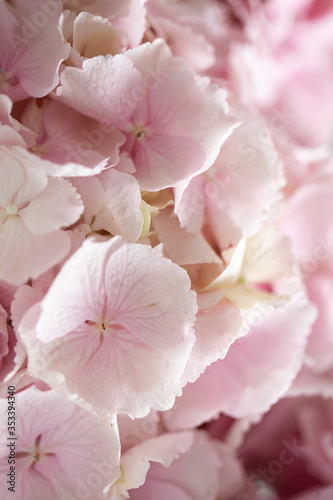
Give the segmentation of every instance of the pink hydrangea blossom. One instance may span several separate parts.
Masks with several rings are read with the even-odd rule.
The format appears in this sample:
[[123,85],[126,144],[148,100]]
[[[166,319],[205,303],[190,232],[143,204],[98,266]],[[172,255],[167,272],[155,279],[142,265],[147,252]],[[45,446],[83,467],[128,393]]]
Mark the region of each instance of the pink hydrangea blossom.
[[48,175],[65,177],[76,176],[86,176],[97,175],[104,169],[119,163],[119,148],[125,141],[124,136],[112,127],[104,127],[99,123],[80,114],[58,102],[50,100],[43,102],[42,108],[38,106],[35,101],[31,101],[25,110],[21,119],[23,123],[37,134],[37,138],[30,147],[30,151],[47,161],[44,165]]
[[221,148],[221,152],[213,165],[206,173],[194,178],[188,185],[185,184],[175,189],[175,211],[179,217],[182,226],[187,228],[191,232],[200,231],[206,219],[221,249],[226,247],[237,244],[242,236],[251,236],[259,229],[261,224],[269,218],[282,195],[281,189],[285,183],[281,161],[272,141],[268,129],[263,125],[249,118],[236,129]]
[[139,239],[143,226],[143,215],[140,209],[142,200],[139,185],[134,177],[126,173],[118,171],[114,169],[110,169],[97,177],[90,178],[76,178],[71,180],[81,197],[85,206],[85,209],[81,219],[78,223],[78,227],[88,235],[106,232],[110,234],[123,236],[129,242],[135,242]]
[[68,68],[62,73],[61,84],[57,92],[62,101],[77,110],[106,124],[113,125],[124,133],[127,138],[125,149],[131,154],[136,170],[136,175],[141,187],[152,191],[176,185],[182,181],[208,169],[215,159],[223,142],[231,132],[235,121],[227,116],[228,108],[225,97],[225,92],[209,84],[208,80],[197,78],[180,59],[173,59],[168,48],[160,39],[152,44],[144,44],[137,48],[115,56],[98,57],[84,61],[82,69]]
[[298,298],[293,301],[283,310],[272,310],[272,308],[253,310],[247,319],[254,323],[248,334],[234,342],[229,349],[225,358],[217,361],[208,367],[195,383],[189,384],[184,388],[182,396],[176,400],[174,407],[164,414],[165,421],[169,429],[181,429],[197,426],[208,420],[217,416],[221,411],[237,418],[263,413],[287,391],[302,365],[306,343],[308,337],[315,318],[315,311],[311,304],[304,298]]
[[45,2],[42,7],[38,1],[13,0],[13,8],[3,1],[0,2],[0,34],[1,38],[0,63],[0,92],[9,95],[14,101],[27,98],[28,96],[37,97],[43,97],[56,87],[59,81],[59,68],[62,61],[68,57],[70,48],[62,36],[59,25],[62,6],[59,1]]
[[[66,262],[43,300],[28,312],[19,326],[19,331],[27,347],[31,373],[41,378],[64,395],[70,396],[102,416],[119,410],[135,416],[145,416],[150,408],[164,409],[172,406],[176,394],[180,393],[180,381],[195,338],[191,331],[196,311],[195,293],[189,290],[190,282],[185,271],[160,255],[158,249],[152,249],[145,245],[126,243],[118,237],[110,241],[98,243],[88,239],[80,249]],[[64,285],[71,280],[71,286],[64,294]],[[71,365],[66,361],[69,354],[72,358]],[[100,388],[99,392],[94,389],[97,383]]]
[[332,500],[333,456],[333,339],[332,335],[333,249],[333,105],[333,0],[0,0],[0,407],[0,480],[4,500],[212,500]]
[[[16,451],[15,466],[16,480],[12,491],[8,490],[6,471],[8,467],[8,442],[2,433],[0,462],[2,491],[5,499],[12,498],[14,490],[17,496],[29,500],[37,500],[45,498],[45,491],[50,500],[73,498],[83,492],[102,496],[103,489],[118,478],[119,472],[119,456],[120,452],[119,437],[115,426],[111,426],[109,421],[101,420],[70,402],[64,400],[53,391],[41,392],[32,387],[16,395],[15,399],[18,405],[16,438],[15,445]],[[3,421],[6,414],[4,408],[8,405],[6,399],[2,399],[0,403],[2,408],[1,418]],[[2,431],[5,426],[2,421]]]
[[61,228],[73,224],[83,211],[82,201],[70,183],[61,179],[48,178],[44,171],[43,162],[21,148],[1,146],[0,220],[1,224],[0,235],[0,253],[1,257],[0,272],[1,279],[15,285],[25,282],[29,278],[35,278],[61,260],[68,253],[70,246],[69,238]]

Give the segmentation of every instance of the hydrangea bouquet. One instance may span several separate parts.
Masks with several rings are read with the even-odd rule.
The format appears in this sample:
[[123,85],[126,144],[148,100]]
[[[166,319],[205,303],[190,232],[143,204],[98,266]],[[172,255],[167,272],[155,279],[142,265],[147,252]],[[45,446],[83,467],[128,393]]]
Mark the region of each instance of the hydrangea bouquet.
[[1,499],[13,500],[333,500],[333,0],[0,0],[0,390],[1,394],[0,461]]

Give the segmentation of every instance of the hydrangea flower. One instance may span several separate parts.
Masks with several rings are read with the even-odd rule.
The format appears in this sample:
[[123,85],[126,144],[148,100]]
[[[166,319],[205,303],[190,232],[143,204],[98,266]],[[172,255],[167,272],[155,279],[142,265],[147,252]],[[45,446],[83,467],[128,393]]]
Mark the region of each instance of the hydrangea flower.
[[[195,338],[191,329],[197,308],[195,294],[190,288],[190,281],[185,271],[160,255],[159,250],[140,244],[128,244],[118,236],[109,241],[98,243],[88,239],[76,253],[65,263],[43,300],[27,312],[19,326],[19,331],[28,351],[30,372],[42,379],[61,393],[70,397],[101,416],[116,412],[125,412],[136,417],[143,417],[151,408],[163,410],[172,406],[176,394],[180,394],[180,381]],[[71,283],[71,288],[65,286],[69,279]],[[68,365],[68,355],[72,361]]]

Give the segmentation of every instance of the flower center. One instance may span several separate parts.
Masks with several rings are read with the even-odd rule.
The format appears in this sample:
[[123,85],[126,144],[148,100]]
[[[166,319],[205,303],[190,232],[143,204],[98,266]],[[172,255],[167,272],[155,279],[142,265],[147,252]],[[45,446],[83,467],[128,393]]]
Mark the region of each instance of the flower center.
[[18,213],[18,207],[15,205],[10,205],[6,207],[6,213],[10,216],[16,216]]
[[37,462],[44,459],[44,457],[54,457],[55,455],[54,453],[45,451],[41,449],[41,442],[42,436],[40,433],[36,439],[34,445],[34,449],[29,451],[21,451],[16,453],[16,458],[24,458],[31,457],[31,462],[29,467],[34,468]]
[[90,332],[96,337],[100,339],[101,343],[106,339],[110,339],[116,332],[123,329],[123,327],[117,324],[113,323],[113,319],[109,318],[103,319],[101,318],[94,321],[90,320],[86,320],[85,323],[87,325],[91,328]]
[[38,155],[45,155],[47,154],[47,150],[40,145],[34,145],[30,147],[30,151]]
[[138,127],[135,131],[135,136],[136,136],[138,140],[140,140],[144,138],[146,134],[146,132],[143,128],[142,126],[140,127]]
[[110,337],[111,331],[108,327],[109,327],[109,325],[107,321],[103,320],[101,322],[97,320],[97,321],[86,320],[85,323],[91,327],[94,334],[99,336],[101,342],[103,342],[105,338],[106,337]]
[[8,88],[9,84],[11,86],[16,86],[19,82],[18,78],[14,76],[11,75],[13,74],[7,71],[6,73],[1,67],[0,69],[0,84],[2,88]]

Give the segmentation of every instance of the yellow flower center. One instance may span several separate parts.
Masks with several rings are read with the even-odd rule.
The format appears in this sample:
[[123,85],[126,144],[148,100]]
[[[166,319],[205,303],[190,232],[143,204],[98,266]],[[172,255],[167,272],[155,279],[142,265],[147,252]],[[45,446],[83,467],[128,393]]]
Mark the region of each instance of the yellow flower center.
[[10,205],[6,207],[6,213],[11,216],[14,216],[18,214],[18,207],[15,205]]
[[146,131],[142,128],[144,127],[138,127],[135,131],[135,136],[136,136],[138,140],[140,140],[144,138],[146,134]]

